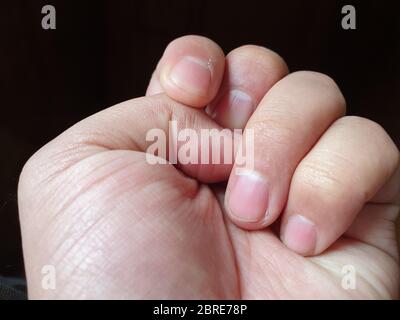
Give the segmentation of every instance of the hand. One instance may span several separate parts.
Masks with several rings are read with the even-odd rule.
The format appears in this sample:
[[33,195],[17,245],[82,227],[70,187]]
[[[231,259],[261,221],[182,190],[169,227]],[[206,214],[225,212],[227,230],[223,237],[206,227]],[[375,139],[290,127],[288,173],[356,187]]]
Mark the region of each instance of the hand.
[[[394,223],[399,210],[399,151],[384,130],[377,124],[364,118],[345,116],[345,101],[334,81],[325,75],[306,71],[289,74],[285,62],[275,53],[262,47],[246,46],[235,49],[226,56],[214,42],[202,37],[190,36],[176,39],[168,46],[153,75],[146,96],[125,102],[102,111],[78,123],[40,149],[25,165],[19,183],[19,207],[27,278],[30,298],[170,298],[243,299],[392,298],[397,296],[399,277]],[[238,164],[150,164],[145,152],[152,143],[145,138],[150,129],[158,128],[168,133],[168,120],[176,120],[179,128],[202,129],[245,128],[245,135],[254,132],[254,170],[237,176]],[[42,268],[46,265],[54,266],[56,273],[56,290],[46,290],[41,286]],[[349,265],[355,270],[356,287],[347,291],[342,285],[342,269]],[[227,188],[221,185],[228,180]]]

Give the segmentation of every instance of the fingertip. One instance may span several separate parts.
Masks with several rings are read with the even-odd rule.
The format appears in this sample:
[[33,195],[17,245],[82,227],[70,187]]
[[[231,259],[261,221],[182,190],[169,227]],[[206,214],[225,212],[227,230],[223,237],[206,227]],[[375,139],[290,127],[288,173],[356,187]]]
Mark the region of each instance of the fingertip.
[[206,110],[213,118],[216,122],[225,127],[232,128],[244,128],[247,122],[255,110],[261,100],[273,85],[288,74],[288,68],[284,60],[276,53],[266,48],[253,45],[245,45],[230,51],[226,57],[226,64],[224,76],[219,93]]
[[269,187],[268,183],[264,177],[258,173],[250,170],[246,170],[239,173],[232,173],[229,180],[225,200],[225,207],[230,219],[238,226],[246,230],[256,230],[264,228],[271,223],[268,212],[269,198]]
[[176,100],[187,105],[195,107],[204,107],[214,98],[218,91],[221,83],[224,70],[225,58],[224,54],[221,48],[211,40],[207,38],[199,36],[185,36],[172,41],[167,47],[161,60],[159,68],[160,83],[167,95]]
[[212,80],[212,73],[211,60],[205,60],[192,56],[187,55],[182,57],[173,65],[166,64],[164,65],[160,74],[160,82],[166,93],[171,97],[186,104],[198,107],[204,106],[207,102]]
[[282,241],[288,248],[297,253],[304,256],[308,256],[313,254],[315,250],[316,246],[317,236],[316,226],[312,221],[301,215],[296,214],[288,217],[286,224],[282,225],[281,236]]

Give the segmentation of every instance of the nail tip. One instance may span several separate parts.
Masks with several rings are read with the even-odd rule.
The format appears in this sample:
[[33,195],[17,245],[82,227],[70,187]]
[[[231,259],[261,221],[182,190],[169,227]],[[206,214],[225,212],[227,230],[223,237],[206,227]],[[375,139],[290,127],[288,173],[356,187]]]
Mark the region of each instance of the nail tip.
[[311,255],[315,250],[317,239],[316,225],[312,221],[305,217],[301,215],[294,215],[289,217],[281,237],[282,242],[290,249],[295,252],[301,255],[306,256]]

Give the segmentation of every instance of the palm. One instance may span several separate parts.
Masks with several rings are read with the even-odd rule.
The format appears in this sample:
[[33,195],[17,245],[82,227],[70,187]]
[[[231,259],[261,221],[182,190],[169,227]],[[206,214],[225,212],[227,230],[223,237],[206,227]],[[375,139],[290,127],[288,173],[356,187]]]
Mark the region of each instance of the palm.
[[[256,299],[260,298],[275,299],[319,299],[372,298],[388,298],[395,287],[395,282],[390,277],[389,272],[396,268],[396,262],[383,253],[370,246],[356,240],[341,238],[329,249],[321,255],[314,257],[306,257],[300,256],[285,247],[271,230],[251,232],[236,229],[231,232],[232,241],[242,244],[238,247],[237,254],[240,273],[243,278],[242,295],[247,298]],[[354,266],[356,271],[356,288],[352,289],[342,285],[343,274],[342,270],[345,265]]]
[[[392,280],[386,276],[395,267],[395,263],[385,253],[355,240],[341,239],[325,253],[317,257],[305,258],[287,249],[270,229],[249,232],[238,228],[224,218],[218,197],[222,195],[221,191],[212,192],[209,187],[184,176],[172,166],[159,165],[149,168],[143,153],[124,151],[109,151],[77,164],[69,175],[79,172],[81,191],[75,192],[76,184],[58,195],[68,203],[52,222],[55,228],[44,236],[46,243],[50,244],[52,262],[59,271],[58,277],[59,285],[57,293],[63,296],[86,298],[103,296],[118,298],[296,298],[362,297],[385,296]],[[341,270],[344,264],[353,264],[357,272],[357,290],[344,290],[341,285]],[[66,225],[66,234],[53,232]],[[63,242],[67,235],[70,241]],[[371,266],[371,261],[380,263]]]

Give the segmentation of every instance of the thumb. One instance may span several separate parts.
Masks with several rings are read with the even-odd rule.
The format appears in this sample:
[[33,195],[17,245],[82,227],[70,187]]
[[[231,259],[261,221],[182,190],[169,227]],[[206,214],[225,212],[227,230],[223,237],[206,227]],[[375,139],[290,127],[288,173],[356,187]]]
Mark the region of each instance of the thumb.
[[[56,161],[57,163],[55,171],[62,170],[79,161],[96,153],[107,150],[128,150],[144,152],[150,152],[158,157],[158,164],[164,159],[176,165],[186,174],[203,182],[214,182],[227,180],[231,170],[233,159],[224,159],[222,151],[227,144],[233,143],[233,137],[229,129],[223,129],[205,114],[203,110],[190,108],[169,98],[164,93],[148,97],[143,97],[129,100],[104,110],[85,119],[70,128],[45,146],[36,154],[32,157],[45,165],[47,174],[52,174],[49,164],[49,159],[56,159],[57,155],[62,155],[62,161]],[[210,143],[211,137],[204,143],[200,139],[208,136],[203,133],[204,129],[209,129],[218,139],[222,138],[223,143]],[[216,155],[222,155],[220,161],[210,161]],[[155,157],[146,157],[150,161],[154,161]]]
[[192,35],[183,37],[173,40],[167,47],[153,74],[145,95],[149,96],[163,92],[175,100],[183,103],[188,106],[200,108],[204,107],[215,98],[220,86],[224,72],[225,62],[225,57],[221,48],[214,42],[208,38]]

